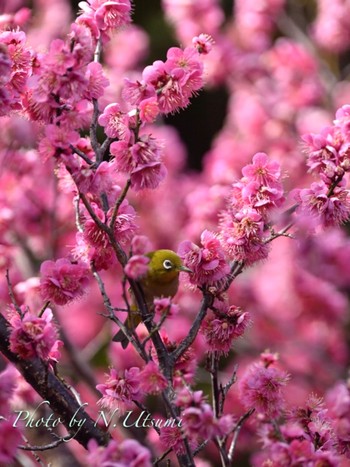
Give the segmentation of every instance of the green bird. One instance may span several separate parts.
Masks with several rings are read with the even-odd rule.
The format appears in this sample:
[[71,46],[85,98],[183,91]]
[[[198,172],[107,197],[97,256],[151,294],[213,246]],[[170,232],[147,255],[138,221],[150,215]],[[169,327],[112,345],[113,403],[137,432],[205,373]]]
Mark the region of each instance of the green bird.
[[[146,304],[149,309],[152,309],[154,299],[159,297],[174,297],[178,291],[179,281],[179,273],[182,271],[189,273],[193,272],[190,269],[184,266],[181,259],[174,251],[166,249],[161,249],[150,252],[145,255],[151,259],[148,265],[148,271],[146,275],[139,280],[143,290]],[[133,302],[131,305],[129,314],[124,324],[131,334],[137,326],[142,320],[141,315],[136,304]],[[130,342],[121,329],[113,338],[113,341],[120,342],[124,350]]]

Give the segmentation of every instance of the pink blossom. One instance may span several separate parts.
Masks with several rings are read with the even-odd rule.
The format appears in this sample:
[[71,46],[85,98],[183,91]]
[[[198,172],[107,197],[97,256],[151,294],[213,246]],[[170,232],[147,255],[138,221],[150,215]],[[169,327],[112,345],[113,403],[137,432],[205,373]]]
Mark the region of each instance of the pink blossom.
[[87,67],[85,76],[87,81],[87,85],[86,90],[83,96],[84,97],[89,100],[93,99],[97,99],[104,95],[104,89],[109,86],[109,81],[104,75],[102,66],[100,63],[90,62]]
[[281,176],[281,171],[280,164],[276,161],[271,161],[265,153],[256,153],[253,157],[252,163],[247,165],[243,167],[242,172],[243,176],[252,181],[256,181],[261,185],[270,186],[279,181]]
[[9,403],[13,395],[18,383],[18,378],[19,374],[13,365],[9,364],[0,374],[0,414],[3,416],[10,411],[10,405]]
[[140,387],[143,392],[147,394],[158,394],[164,390],[168,386],[168,382],[164,375],[161,372],[159,368],[154,361],[150,360],[141,372],[140,375]]
[[70,147],[70,145],[74,145],[78,142],[79,138],[79,134],[74,131],[67,131],[67,129],[54,125],[47,125],[45,129],[45,133],[46,137],[41,140],[39,146],[39,151],[42,156],[46,159],[50,157],[58,157],[61,155],[68,155],[72,154]]
[[16,418],[12,417],[8,420],[0,419],[0,463],[4,465],[10,465],[14,462],[18,447],[22,442],[22,430],[18,427],[13,426]]
[[137,191],[147,188],[152,189],[157,188],[159,184],[165,177],[167,172],[165,166],[161,163],[162,148],[154,137],[150,135],[143,134],[135,144],[130,145],[123,141],[117,141],[112,143],[110,147],[111,154],[115,156],[116,164],[119,170],[130,174],[131,187]]
[[112,439],[106,447],[100,446],[97,444],[96,440],[91,439],[88,444],[87,465],[93,467],[99,466],[104,467],[112,466],[125,467],[151,467],[152,465],[150,451],[139,443],[138,441],[130,439],[126,439],[120,442]]
[[131,173],[130,176],[131,186],[135,191],[139,191],[145,189],[153,189],[157,188],[167,175],[167,171],[164,165],[160,162],[151,162],[147,164],[138,165]]
[[171,299],[170,297],[163,297],[161,298],[155,298],[153,302],[154,304],[154,309],[155,315],[159,315],[162,316],[165,312],[169,317],[175,315],[179,313],[179,309],[178,305],[174,304]]
[[157,100],[155,96],[144,99],[139,103],[139,113],[141,121],[145,123],[151,123],[155,120],[159,113],[159,106]]
[[231,259],[238,261],[242,261],[247,265],[251,264],[267,257],[269,248],[265,242],[264,225],[262,215],[253,209],[247,208],[243,208],[242,210],[233,215],[228,211],[221,213],[220,228],[220,238],[223,247]]
[[192,40],[192,44],[199,54],[208,54],[211,50],[214,42],[211,36],[203,33],[198,36],[194,37]]
[[107,136],[111,138],[119,138],[117,139],[128,141],[130,136],[129,121],[128,115],[121,111],[120,105],[117,103],[113,103],[106,106],[103,112],[99,117],[98,121],[100,125],[104,127],[104,130]]
[[183,50],[179,48],[173,47],[168,50],[166,62],[156,61],[151,65],[145,68],[142,75],[143,81],[154,88],[157,93],[158,104],[160,111],[166,114],[187,106],[192,95],[203,86],[203,65],[199,58],[198,54],[193,47],[188,47]]
[[242,335],[250,320],[250,316],[248,312],[243,312],[239,307],[231,306],[226,309],[221,309],[217,314],[213,314],[204,321],[202,327],[202,331],[205,335],[208,346],[209,346],[208,351],[218,351],[216,352],[227,354],[230,350],[234,339]]
[[332,194],[326,183],[322,181],[320,182],[316,182],[311,184],[310,188],[298,190],[295,191],[295,198],[300,204],[300,209],[302,213],[309,214],[315,219],[319,221],[321,225],[327,227],[344,223],[349,218],[350,212],[350,204],[349,191],[340,186],[333,189]]
[[99,384],[95,387],[102,393],[102,398],[97,402],[103,407],[110,410],[118,409],[121,413],[133,407],[133,400],[141,401],[142,395],[140,384],[140,370],[136,366],[129,369],[118,373],[116,369],[111,368],[105,384]]
[[122,0],[124,2],[97,0],[80,1],[79,6],[82,10],[82,14],[79,19],[79,22],[86,22],[87,24],[91,23],[95,25],[102,31],[110,32],[110,31],[128,24],[130,21],[131,6],[129,0]]
[[251,364],[246,370],[239,383],[240,394],[242,402],[246,409],[254,408],[268,418],[273,418],[279,416],[284,407],[284,401],[282,389],[288,381],[289,377],[286,373],[281,370],[270,366],[267,368],[259,364]]
[[101,247],[92,245],[91,242],[85,241],[84,234],[79,231],[76,235],[76,244],[73,250],[74,258],[87,263],[93,262],[94,266],[97,271],[106,270],[110,268],[115,265],[117,261],[115,253],[111,246],[107,245],[101,249]]
[[[130,241],[136,229],[135,219],[136,215],[134,208],[129,203],[125,198],[118,209],[118,213],[114,227],[115,237],[121,244],[125,244]],[[92,218],[86,217],[84,220],[84,233],[83,231],[84,240],[90,245],[97,248],[109,248],[111,245],[108,236],[95,222]],[[112,218],[114,208],[110,208],[106,216],[103,210],[94,204],[92,204],[92,207],[96,216],[103,222],[107,222]]]
[[207,398],[203,395],[203,391],[199,390],[200,391],[192,391],[187,387],[182,387],[177,393],[175,401],[176,406],[183,408],[188,408],[194,406],[199,406],[205,403]]
[[147,274],[148,270],[148,265],[150,260],[151,259],[146,256],[142,255],[133,255],[128,261],[124,269],[126,275],[131,278],[135,280],[139,280],[139,279]]
[[132,252],[136,255],[143,255],[153,250],[152,245],[150,241],[147,236],[143,235],[135,235],[132,240],[131,242],[131,246]]
[[136,106],[140,105],[142,101],[149,101],[147,100],[156,97],[156,91],[154,87],[150,84],[149,84],[144,81],[139,81],[133,82],[126,78],[124,80],[124,86],[122,91],[122,95],[123,99],[131,105]]
[[212,407],[207,403],[203,403],[185,408],[181,414],[182,426],[186,435],[188,436],[190,440],[198,442],[205,440],[212,439],[218,436],[223,436],[229,433],[233,426],[233,418],[229,415],[219,418],[220,419],[215,418]]
[[219,240],[215,234],[206,230],[201,235],[201,241],[202,247],[197,246],[191,242],[187,241],[182,242],[179,246],[178,253],[187,267],[191,269],[192,273],[188,276],[192,284],[204,285],[205,284],[210,285],[224,278],[229,272],[229,266],[225,259],[224,253]]
[[40,269],[41,278],[40,279],[40,288],[41,294],[44,300],[52,300],[55,304],[64,305],[77,298],[81,297],[86,291],[87,286],[89,282],[89,271],[87,265],[83,263],[71,263],[67,258],[61,258],[56,261],[57,262],[48,260],[42,263]]
[[52,321],[53,315],[51,309],[46,309],[41,318],[28,311],[27,311],[22,318],[15,314],[9,319],[12,326],[10,337],[10,347],[11,351],[18,354],[20,358],[25,359],[38,357],[46,361],[57,361],[60,357],[60,353],[58,349],[63,343],[57,339],[57,332]]
[[348,18],[349,8],[348,4],[340,0],[335,0],[330,4],[325,0],[318,0],[317,7],[317,14],[316,19],[313,25],[313,39],[323,48],[334,53],[344,52],[350,46],[349,22]]
[[[170,427],[162,427],[160,430],[160,436],[159,438],[162,445],[165,450],[172,448],[176,454],[183,454],[185,451],[185,449],[183,441],[183,437],[181,429],[177,426],[172,426],[174,427],[168,426]],[[190,439],[190,445],[192,444]]]
[[122,2],[114,1],[96,1],[92,0],[91,3],[92,7],[96,9],[95,16],[96,22],[98,26],[101,30],[111,29],[115,29],[125,25],[129,23],[130,21],[131,6],[129,0],[123,0]]

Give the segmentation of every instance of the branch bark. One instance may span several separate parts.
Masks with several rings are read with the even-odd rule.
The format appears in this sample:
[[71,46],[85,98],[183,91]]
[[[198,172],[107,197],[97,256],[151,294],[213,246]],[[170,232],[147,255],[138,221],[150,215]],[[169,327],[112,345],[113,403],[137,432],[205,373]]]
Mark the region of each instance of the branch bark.
[[[0,350],[7,359],[16,366],[25,379],[44,400],[49,402],[51,408],[60,418],[70,435],[78,442],[86,448],[89,440],[95,439],[99,445],[107,445],[110,439],[109,433],[103,431],[97,426],[95,422],[85,411],[65,385],[46,367],[43,361],[38,358],[26,360],[21,359],[9,349],[9,323],[1,313],[0,316]],[[81,426],[77,425],[80,421]],[[77,421],[73,425],[73,421]]]

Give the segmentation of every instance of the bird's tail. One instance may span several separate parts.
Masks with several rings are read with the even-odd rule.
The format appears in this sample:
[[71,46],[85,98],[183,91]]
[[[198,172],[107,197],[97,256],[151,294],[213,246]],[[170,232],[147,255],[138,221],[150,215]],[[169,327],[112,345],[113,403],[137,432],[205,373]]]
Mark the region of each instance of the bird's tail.
[[129,343],[129,340],[121,329],[115,334],[115,335],[112,340],[115,342],[120,342],[121,345],[123,349],[126,349]]
[[[133,305],[124,324],[130,334],[132,334],[133,333],[135,329],[141,321],[141,317],[139,312]],[[120,329],[115,335],[112,340],[115,342],[120,342],[122,346],[123,349],[127,348],[128,344],[129,344],[129,340],[122,330]]]

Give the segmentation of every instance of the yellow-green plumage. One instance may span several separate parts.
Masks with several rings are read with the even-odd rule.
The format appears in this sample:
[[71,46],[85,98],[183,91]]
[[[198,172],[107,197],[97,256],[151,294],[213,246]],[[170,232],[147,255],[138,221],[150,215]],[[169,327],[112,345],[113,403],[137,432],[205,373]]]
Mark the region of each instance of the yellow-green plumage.
[[[153,300],[157,297],[174,297],[177,293],[179,282],[179,274],[181,271],[192,272],[182,264],[182,260],[173,250],[161,249],[146,254],[150,259],[148,266],[148,272],[140,281],[144,293],[145,301],[150,310],[153,306]],[[132,332],[141,321],[141,316],[135,303],[132,303],[129,315],[124,325]],[[122,347],[126,348],[129,342],[121,329],[114,337],[113,341],[121,342]]]

